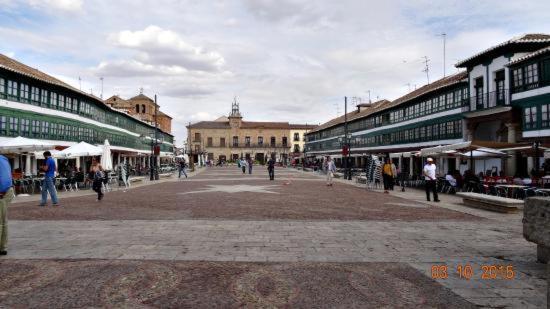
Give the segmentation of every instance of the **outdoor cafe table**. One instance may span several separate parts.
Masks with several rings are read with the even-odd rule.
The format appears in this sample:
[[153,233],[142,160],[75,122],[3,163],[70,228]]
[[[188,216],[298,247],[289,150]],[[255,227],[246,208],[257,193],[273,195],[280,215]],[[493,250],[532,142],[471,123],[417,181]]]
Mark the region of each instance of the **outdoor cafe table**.
[[496,188],[503,188],[507,191],[506,192],[507,197],[512,197],[513,195],[512,193],[517,190],[522,189],[529,188],[529,186],[521,185],[499,184],[501,185],[495,185]]

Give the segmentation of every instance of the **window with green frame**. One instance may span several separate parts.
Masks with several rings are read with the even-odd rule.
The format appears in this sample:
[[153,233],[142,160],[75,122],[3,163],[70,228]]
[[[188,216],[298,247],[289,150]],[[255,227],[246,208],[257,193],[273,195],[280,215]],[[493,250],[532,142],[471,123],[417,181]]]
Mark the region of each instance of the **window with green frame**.
[[528,65],[527,65],[525,69],[525,84],[528,85],[533,84],[538,82],[538,65],[537,63],[533,63]]
[[49,127],[50,123],[48,121],[44,121],[42,122],[41,137],[44,138],[48,138],[49,136]]
[[520,66],[520,68],[513,69],[512,72],[513,79],[512,80],[513,84],[513,88],[516,90],[517,89],[521,89],[523,85],[523,70]]
[[550,104],[543,104],[541,107],[541,118],[542,122],[541,123],[541,127],[546,128],[550,127]]
[[8,118],[9,117],[1,115],[3,116],[0,116],[0,135],[7,135],[8,131]]
[[10,117],[8,123],[9,121],[9,134],[7,135],[15,137],[19,135],[20,130],[19,123],[19,118],[15,117]]
[[28,104],[29,100],[30,93],[29,89],[29,85],[22,83],[20,85],[20,94],[19,96],[21,101]]
[[21,119],[20,131],[22,136],[26,136],[26,137],[30,136],[30,120],[28,119]]
[[532,129],[536,128],[537,118],[537,107],[535,106],[531,106],[533,107],[528,107],[524,108],[524,128],[527,129]]
[[14,98],[15,100],[18,96],[18,84],[16,81],[8,80],[7,83],[7,94],[9,98]]
[[58,109],[58,97],[57,93],[53,92],[50,92],[50,108],[57,109]]
[[49,106],[48,97],[48,91],[43,89],[41,91],[41,105],[47,107],[45,106]]
[[36,105],[40,105],[40,89],[36,87],[31,87],[31,104]]
[[0,98],[5,98],[6,89],[5,91],[6,84],[6,80],[5,79],[0,77]]

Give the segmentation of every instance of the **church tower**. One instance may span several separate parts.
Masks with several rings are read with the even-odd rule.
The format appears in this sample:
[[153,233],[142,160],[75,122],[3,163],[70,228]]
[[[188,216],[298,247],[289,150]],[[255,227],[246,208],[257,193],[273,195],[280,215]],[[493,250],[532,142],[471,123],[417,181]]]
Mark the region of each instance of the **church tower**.
[[242,117],[239,110],[239,104],[236,99],[236,96],[232,104],[232,109],[230,114],[228,118],[230,123],[231,128],[239,128],[241,125]]

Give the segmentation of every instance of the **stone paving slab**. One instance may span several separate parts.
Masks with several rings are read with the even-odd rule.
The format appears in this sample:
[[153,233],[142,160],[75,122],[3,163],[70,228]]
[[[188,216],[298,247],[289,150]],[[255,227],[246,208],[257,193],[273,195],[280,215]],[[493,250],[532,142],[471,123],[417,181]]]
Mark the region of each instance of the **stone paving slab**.
[[30,260],[26,261],[0,261],[0,307],[67,308],[83,307],[172,308],[279,308],[287,307],[302,308],[427,308],[475,308],[475,306],[441,285],[426,277],[408,265],[395,263],[266,263],[135,261]]
[[[126,192],[122,191],[110,192],[106,194],[104,200],[97,202],[95,196],[81,196],[62,199],[60,208],[39,208],[35,202],[13,204],[9,211],[10,220],[87,220],[206,219],[290,220],[398,220],[402,221],[463,220],[476,220],[480,218],[470,215],[429,204],[425,207],[411,207],[406,199],[377,192],[368,191],[352,186],[338,184],[329,188],[317,177],[301,173],[304,180],[279,178],[275,181],[261,180],[254,175],[253,179],[237,179],[238,171],[229,172],[232,178],[223,180],[206,178],[212,169],[208,169],[191,179],[140,187]],[[270,191],[277,194],[262,192],[239,192],[215,191],[203,192],[214,185],[225,186],[274,186]],[[202,194],[182,194],[202,191]]]
[[[521,214],[505,215],[464,207],[456,196],[441,195],[442,203],[425,203],[422,190],[394,191],[387,195],[344,180],[336,180],[333,188],[324,187],[324,176],[278,168],[279,177],[273,183],[264,179],[264,171],[242,176],[236,168],[206,168],[193,178],[137,188],[130,191],[109,193],[104,203],[95,202],[92,197],[64,198],[62,207],[40,209],[33,204],[18,203],[9,208],[9,255],[0,259],[0,282],[3,270],[12,271],[10,286],[32,287],[34,297],[45,296],[44,307],[74,307],[88,299],[95,304],[104,304],[108,296],[96,303],[97,295],[112,295],[115,302],[105,305],[112,307],[170,307],[209,307],[202,301],[220,301],[220,307],[268,307],[281,299],[277,283],[281,277],[288,278],[289,272],[300,274],[286,282],[315,282],[327,293],[316,296],[312,287],[295,299],[309,295],[290,307],[340,307],[344,308],[365,307],[449,307],[447,303],[421,302],[442,291],[431,287],[435,283],[441,290],[450,289],[454,295],[443,296],[468,308],[464,300],[481,307],[518,308],[546,308],[547,275],[543,264],[536,263],[536,246],[522,239]],[[383,292],[370,294],[366,301],[363,296],[338,289],[347,284],[338,268],[315,267],[326,263],[363,268],[360,279],[368,281],[368,292],[382,286]],[[173,281],[160,281],[158,291],[147,289],[150,281],[157,282],[157,277],[170,278],[172,273],[207,279],[187,282],[187,299],[180,293],[170,294],[170,303],[159,303],[156,299],[164,299],[164,290],[173,290]],[[256,280],[256,285],[247,285],[252,291],[243,303],[229,288],[236,277],[268,272],[268,280]],[[479,279],[483,267],[488,265],[512,266],[516,275],[513,280]],[[214,187],[225,189],[269,186],[276,193],[226,192],[188,193]],[[25,307],[26,298],[3,297],[0,284],[0,307]],[[457,276],[456,267],[460,264],[472,265],[476,276],[466,280]],[[449,277],[431,280],[433,266],[448,266]],[[60,284],[37,288],[33,283],[56,277],[56,273],[62,273]],[[25,274],[33,274],[32,267],[38,267],[45,275],[29,278]],[[89,285],[94,294],[90,296],[81,291]],[[355,271],[346,267],[344,272],[349,279]],[[143,269],[161,269],[158,276]],[[86,295],[85,299],[64,297],[74,295]],[[225,283],[225,290],[220,290],[216,282]],[[315,278],[324,278],[325,285],[318,283]],[[272,301],[258,305],[258,299]],[[340,300],[344,296],[349,298],[350,303]],[[383,270],[383,275],[376,275],[376,270]],[[111,287],[108,294],[101,287]],[[147,298],[158,292],[160,297]],[[387,292],[394,298],[388,301]],[[298,283],[300,289],[307,283]]]
[[[490,299],[500,299],[494,304],[503,304],[503,299],[508,299],[512,308],[519,304],[538,305],[545,304],[546,276],[544,265],[535,262],[535,245],[524,240],[521,234],[521,224],[517,222],[506,225],[491,221],[485,223],[452,221],[444,222],[405,222],[366,221],[249,221],[227,220],[128,220],[122,221],[10,221],[10,253],[3,260],[50,259],[92,259],[245,262],[347,262],[352,263],[377,262],[408,263],[427,277],[431,277],[431,266],[436,265],[448,265],[450,278],[436,280],[474,304],[490,306]],[[516,275],[513,280],[495,279],[481,280],[481,265],[497,265],[512,266]],[[455,269],[458,264],[470,264],[474,269],[475,277],[470,280],[459,279]]]

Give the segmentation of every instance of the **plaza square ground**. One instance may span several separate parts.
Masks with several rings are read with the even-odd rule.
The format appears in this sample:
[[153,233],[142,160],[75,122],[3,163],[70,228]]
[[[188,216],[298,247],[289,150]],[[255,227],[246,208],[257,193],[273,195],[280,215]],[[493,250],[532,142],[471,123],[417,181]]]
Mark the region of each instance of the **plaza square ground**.
[[[95,307],[99,306],[164,307],[312,307],[345,308],[398,307],[409,308],[462,308],[475,307],[546,308],[546,266],[536,262],[536,246],[522,239],[521,214],[497,214],[465,207],[455,196],[442,195],[442,203],[425,203],[422,191],[392,192],[389,196],[338,180],[333,187],[326,187],[322,176],[289,169],[276,169],[276,181],[269,181],[265,168],[256,167],[251,175],[242,173],[235,167],[206,168],[193,177],[109,192],[103,201],[97,202],[91,193],[67,194],[59,207],[38,208],[36,199],[21,198],[9,208],[9,255],[0,259],[0,307]],[[512,266],[515,278],[508,280],[503,278],[483,279],[483,265]],[[469,279],[460,278],[456,271],[457,265],[473,266],[473,276]],[[447,266],[448,278],[432,279],[433,265]]]

